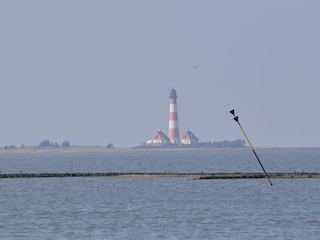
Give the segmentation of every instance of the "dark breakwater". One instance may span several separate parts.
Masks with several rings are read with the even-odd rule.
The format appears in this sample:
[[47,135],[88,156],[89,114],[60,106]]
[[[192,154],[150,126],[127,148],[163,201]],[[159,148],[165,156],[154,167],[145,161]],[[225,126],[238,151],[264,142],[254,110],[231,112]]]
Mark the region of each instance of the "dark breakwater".
[[[142,178],[165,177],[181,177],[199,179],[236,179],[259,178],[266,178],[265,173],[241,173],[237,172],[233,173],[144,173],[138,172],[128,173],[106,172],[98,172],[96,173],[12,173],[8,174],[2,173],[0,174],[0,178],[45,178],[76,177],[114,177],[137,178]],[[267,175],[271,178],[320,178],[320,173],[295,172],[293,173],[270,173]]]

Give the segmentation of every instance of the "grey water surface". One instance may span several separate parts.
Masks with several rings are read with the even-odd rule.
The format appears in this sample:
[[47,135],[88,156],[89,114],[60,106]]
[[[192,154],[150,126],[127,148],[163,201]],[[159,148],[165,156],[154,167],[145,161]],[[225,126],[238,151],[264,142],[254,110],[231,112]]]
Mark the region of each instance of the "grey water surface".
[[[270,186],[266,179],[197,180],[183,178],[122,178],[100,177],[79,177],[69,178],[0,179],[1,196],[0,201],[0,239],[320,239],[320,179],[272,179],[274,186]],[[0,167],[2,173],[28,172],[239,172],[262,172],[251,151],[241,150],[229,151],[144,152],[108,153],[36,154],[16,154],[0,155]],[[267,172],[320,172],[320,150],[256,150]]]

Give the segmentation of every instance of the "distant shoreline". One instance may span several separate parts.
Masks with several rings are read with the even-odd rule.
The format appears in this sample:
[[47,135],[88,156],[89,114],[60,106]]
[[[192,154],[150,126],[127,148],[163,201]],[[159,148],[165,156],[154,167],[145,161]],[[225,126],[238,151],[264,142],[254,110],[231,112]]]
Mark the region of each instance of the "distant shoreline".
[[[87,153],[110,152],[161,152],[184,151],[226,151],[247,150],[251,150],[248,147],[244,148],[157,148],[153,147],[147,148],[149,147],[143,148],[108,148],[100,146],[81,146],[61,147],[57,148],[51,147],[42,147],[32,146],[34,147],[29,147],[10,149],[0,149],[0,154],[22,154],[51,153]],[[256,147],[255,150],[313,150],[320,149],[320,147]]]

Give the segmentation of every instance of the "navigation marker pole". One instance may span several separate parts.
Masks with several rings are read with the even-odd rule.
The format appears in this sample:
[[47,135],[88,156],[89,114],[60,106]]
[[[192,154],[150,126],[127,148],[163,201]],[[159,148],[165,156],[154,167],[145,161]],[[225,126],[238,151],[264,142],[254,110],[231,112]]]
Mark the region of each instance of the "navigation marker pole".
[[269,177],[262,164],[253,147],[244,131],[239,121],[239,120],[238,116],[235,116],[235,111],[233,108],[230,112],[234,117],[233,119],[237,122],[246,140],[254,154],[259,163],[265,174],[265,175],[269,182],[271,186],[273,185]]

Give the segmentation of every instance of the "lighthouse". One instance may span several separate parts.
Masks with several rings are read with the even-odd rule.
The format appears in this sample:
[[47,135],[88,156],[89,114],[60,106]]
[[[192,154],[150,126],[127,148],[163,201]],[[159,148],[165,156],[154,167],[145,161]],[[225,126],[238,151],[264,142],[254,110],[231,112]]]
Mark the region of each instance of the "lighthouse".
[[169,116],[169,121],[168,138],[169,138],[171,143],[174,144],[178,144],[180,143],[179,130],[178,121],[177,104],[177,100],[176,102],[177,97],[176,90],[173,88],[170,93],[169,97],[170,101]]

